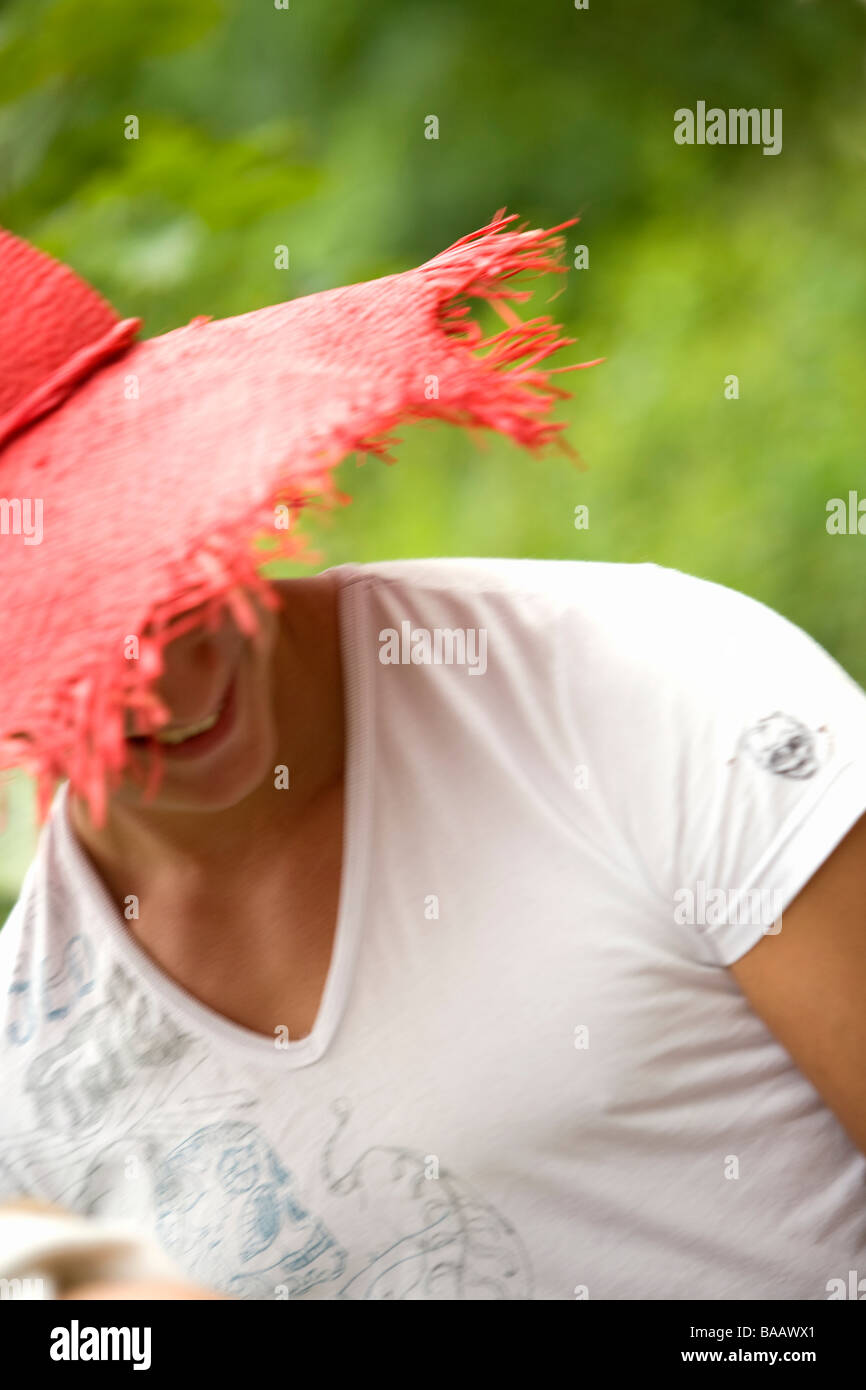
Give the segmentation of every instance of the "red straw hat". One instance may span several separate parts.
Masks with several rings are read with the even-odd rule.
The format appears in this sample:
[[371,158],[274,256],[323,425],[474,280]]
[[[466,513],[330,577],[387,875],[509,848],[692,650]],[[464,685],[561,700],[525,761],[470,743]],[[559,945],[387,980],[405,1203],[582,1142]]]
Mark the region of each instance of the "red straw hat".
[[[547,316],[521,322],[508,302],[530,297],[509,283],[518,272],[560,270],[561,229],[520,230],[500,211],[493,221],[416,269],[216,321],[201,318],[159,337],[136,342],[139,319],[120,320],[109,304],[68,268],[0,229],[0,767],[23,764],[38,777],[40,817],[45,817],[56,779],[67,777],[101,823],[107,797],[127,762],[124,711],[135,708],[157,727],[171,717],[153,695],[169,622],[202,603],[211,622],[227,603],[246,632],[256,628],[245,590],[270,598],[258,568],[278,556],[299,554],[303,540],[287,522],[311,498],[348,501],[335,491],[330,472],[350,451],[387,455],[388,433],[399,421],[428,416],[498,430],[531,450],[557,439],[564,426],[547,418],[556,398],[568,395],[549,381],[553,370],[538,365],[559,347],[572,343]],[[490,300],[508,326],[485,340],[462,297]],[[253,546],[265,534],[271,548]]]

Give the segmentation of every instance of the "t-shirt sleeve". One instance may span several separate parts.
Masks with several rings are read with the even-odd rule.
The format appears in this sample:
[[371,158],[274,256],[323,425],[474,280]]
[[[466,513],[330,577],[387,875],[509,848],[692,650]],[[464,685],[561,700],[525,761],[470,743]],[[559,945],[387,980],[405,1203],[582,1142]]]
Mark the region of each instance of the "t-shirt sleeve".
[[866,694],[830,655],[803,631],[761,603],[722,586],[653,565],[635,566],[632,585],[614,585],[607,601],[600,591],[569,618],[564,642],[573,734],[594,816],[639,884],[654,896],[656,911],[667,912],[690,953],[706,963],[729,966],[766,934],[780,931],[786,908],[866,810]]

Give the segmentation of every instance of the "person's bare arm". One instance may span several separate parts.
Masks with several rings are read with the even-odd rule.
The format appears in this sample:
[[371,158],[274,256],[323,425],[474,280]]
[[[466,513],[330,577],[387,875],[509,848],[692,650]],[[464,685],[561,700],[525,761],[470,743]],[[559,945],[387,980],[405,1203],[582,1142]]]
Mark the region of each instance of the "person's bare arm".
[[170,1301],[205,1300],[228,1300],[228,1296],[196,1286],[176,1283],[146,1280],[140,1281],[95,1282],[77,1286],[59,1296],[62,1301],[96,1300],[105,1301],[127,1300]]
[[746,997],[844,1126],[855,1143],[866,1155],[866,818],[865,814],[783,914],[781,932],[766,936],[730,968]]
[[62,1300],[104,1300],[137,1299],[160,1300],[229,1300],[229,1296],[185,1281],[180,1271],[173,1271],[160,1253],[154,1268],[156,1248],[143,1232],[137,1244],[127,1230],[121,1238],[116,1230],[108,1236],[104,1225],[37,1198],[20,1197],[0,1203],[0,1277],[25,1278],[48,1290],[47,1297]]

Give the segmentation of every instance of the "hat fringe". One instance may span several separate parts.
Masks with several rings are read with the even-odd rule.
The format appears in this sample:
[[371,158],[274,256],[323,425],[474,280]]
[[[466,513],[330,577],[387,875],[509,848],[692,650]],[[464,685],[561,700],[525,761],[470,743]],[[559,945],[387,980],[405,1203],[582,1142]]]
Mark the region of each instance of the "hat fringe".
[[[291,530],[277,532],[277,544],[266,551],[255,550],[249,542],[264,533],[274,533],[274,498],[209,538],[206,545],[176,564],[170,598],[157,603],[129,631],[137,640],[137,654],[129,659],[123,654],[95,666],[53,701],[36,711],[25,746],[17,737],[0,739],[0,765],[22,765],[36,780],[38,820],[46,821],[58,782],[68,777],[71,792],[86,801],[94,825],[105,825],[109,795],[120,785],[125,769],[148,801],[157,793],[163,770],[163,758],[158,752],[150,758],[147,778],[130,758],[126,737],[126,715],[131,711],[141,715],[154,731],[171,718],[153,687],[164,669],[163,650],[186,630],[203,623],[214,627],[227,612],[248,638],[260,629],[252,597],[273,609],[281,602],[259,568],[278,559],[318,559],[304,534]],[[309,484],[317,489],[316,505],[327,506],[340,499],[327,475],[314,475]],[[294,494],[287,504],[296,510],[314,500]]]
[[[556,400],[569,398],[572,393],[553,385],[550,379],[555,372],[573,371],[600,364],[601,358],[557,368],[539,369],[538,364],[560,349],[577,341],[561,335],[559,326],[548,316],[522,321],[510,305],[531,298],[531,291],[515,289],[508,281],[526,272],[566,273],[561,259],[565,238],[559,233],[580,221],[576,216],[550,229],[506,230],[517,218],[501,209],[487,226],[469,234],[419,268],[441,289],[439,323],[447,337],[468,350],[468,362],[448,400],[429,402],[429,408],[412,408],[411,416],[432,415],[462,426],[478,425],[509,435],[515,442],[533,452],[555,441],[567,449],[560,437],[567,423],[544,419]],[[485,339],[465,299],[485,299],[506,324],[506,329]]]
[[[156,792],[162,775],[163,755],[151,757],[146,781],[139,766],[130,763],[124,728],[127,711],[135,711],[154,730],[171,718],[156,694],[155,684],[164,667],[163,649],[185,629],[201,622],[213,625],[228,611],[246,636],[254,636],[259,623],[251,597],[272,608],[279,606],[277,594],[259,572],[261,565],[282,558],[317,560],[303,535],[291,529],[276,532],[276,546],[255,552],[250,540],[274,532],[274,507],[284,500],[293,513],[313,502],[324,507],[349,500],[334,485],[330,469],[351,452],[373,453],[388,463],[395,440],[390,432],[399,421],[429,417],[496,430],[533,452],[554,441],[567,450],[561,435],[566,425],[546,418],[554,402],[571,394],[551,381],[552,374],[597,365],[603,358],[557,368],[541,366],[556,350],[574,343],[549,316],[522,321],[511,306],[531,296],[510,283],[525,272],[562,273],[563,230],[579,221],[576,217],[547,230],[512,228],[517,216],[501,211],[484,227],[464,237],[417,269],[436,290],[435,320],[447,343],[449,372],[444,391],[371,420],[359,418],[323,447],[319,466],[302,480],[290,479],[252,511],[235,518],[175,565],[165,587],[168,595],[140,617],[136,658],[121,653],[94,665],[81,679],[34,711],[26,753],[17,737],[0,738],[0,765],[23,764],[36,777],[38,816],[45,821],[58,780],[68,776],[71,790],[86,800],[95,825],[105,824],[108,799],[127,769],[149,800]],[[465,300],[486,299],[506,327],[486,338]],[[51,383],[56,390],[99,363],[82,355],[64,381]],[[57,400],[53,390],[32,403],[39,414]]]

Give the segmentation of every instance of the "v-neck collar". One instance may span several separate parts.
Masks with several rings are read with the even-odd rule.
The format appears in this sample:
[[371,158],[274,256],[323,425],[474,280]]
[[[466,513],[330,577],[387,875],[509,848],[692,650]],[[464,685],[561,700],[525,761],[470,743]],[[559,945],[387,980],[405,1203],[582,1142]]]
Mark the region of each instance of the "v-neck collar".
[[345,789],[342,862],[338,909],[329,967],[314,1025],[307,1037],[283,1043],[234,1022],[197,1000],[153,962],[122,924],[118,909],[74,834],[69,818],[67,782],[58,791],[52,815],[58,853],[73,887],[83,884],[101,932],[110,937],[114,952],[171,1010],[184,1016],[197,1033],[234,1048],[265,1064],[293,1068],[319,1061],[332,1042],[348,1002],[361,939],[370,873],[375,727],[368,659],[373,648],[364,631],[363,599],[367,588],[361,566],[349,564],[331,568],[338,581],[337,601],[345,716]]

